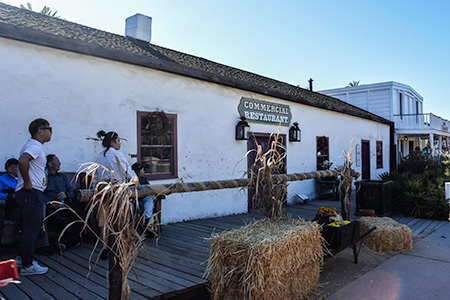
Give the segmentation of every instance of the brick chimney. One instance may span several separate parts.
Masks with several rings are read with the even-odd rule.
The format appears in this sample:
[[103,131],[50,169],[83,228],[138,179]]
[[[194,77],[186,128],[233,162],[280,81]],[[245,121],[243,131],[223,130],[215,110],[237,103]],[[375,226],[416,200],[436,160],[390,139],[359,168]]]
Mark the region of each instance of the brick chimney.
[[141,14],[136,14],[131,16],[126,19],[125,34],[128,37],[133,38],[133,39],[150,43],[151,39],[151,28],[152,18]]

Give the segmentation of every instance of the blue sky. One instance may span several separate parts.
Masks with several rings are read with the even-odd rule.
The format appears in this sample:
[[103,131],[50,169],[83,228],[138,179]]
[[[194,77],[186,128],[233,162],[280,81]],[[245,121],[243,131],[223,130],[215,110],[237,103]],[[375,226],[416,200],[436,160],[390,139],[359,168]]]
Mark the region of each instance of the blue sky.
[[104,0],[86,1],[30,0],[26,1],[0,0],[8,4],[17,6],[30,2],[35,10],[39,10],[45,5],[56,11],[64,19],[99,29],[123,35],[125,19],[138,12],[152,17],[152,43],[242,69],[302,87],[307,87],[309,78],[314,78],[314,90],[343,87],[351,81],[359,81],[363,84],[390,81],[395,81],[409,85],[424,97],[424,111],[434,113],[450,120],[450,111],[447,107],[448,99],[446,86],[450,84],[450,16],[450,1],[395,1],[309,0],[233,0],[221,1],[193,0],[189,1],[175,0],[130,0],[126,1]]

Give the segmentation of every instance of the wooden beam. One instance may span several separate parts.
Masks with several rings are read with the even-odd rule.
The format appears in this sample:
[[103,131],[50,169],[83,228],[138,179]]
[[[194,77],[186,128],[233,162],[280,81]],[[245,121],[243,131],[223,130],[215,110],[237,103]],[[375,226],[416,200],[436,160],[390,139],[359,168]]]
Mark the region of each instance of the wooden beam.
[[[239,179],[221,180],[185,183],[163,184],[158,184],[140,185],[136,187],[129,187],[130,191],[134,196],[141,197],[159,195],[167,195],[175,193],[183,193],[200,191],[221,189],[245,187],[251,184],[250,179],[246,178]],[[283,181],[297,181],[318,178],[337,176],[337,171],[333,170],[321,170],[323,171],[318,171],[299,173],[287,174],[271,175],[276,179]],[[87,202],[94,194],[94,189],[85,189],[80,190],[81,196],[81,202]]]

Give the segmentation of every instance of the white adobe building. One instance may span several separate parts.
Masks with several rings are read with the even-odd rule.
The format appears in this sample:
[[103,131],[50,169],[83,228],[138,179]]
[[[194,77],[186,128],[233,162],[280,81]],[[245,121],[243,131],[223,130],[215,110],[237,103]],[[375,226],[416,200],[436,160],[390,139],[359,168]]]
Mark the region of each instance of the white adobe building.
[[[27,128],[31,120],[40,117],[47,119],[53,128],[53,140],[44,145],[45,153],[58,155],[62,163],[61,171],[74,174],[83,163],[92,162],[103,148],[95,136],[99,130],[116,131],[124,139],[120,151],[126,155],[130,163],[140,160],[146,167],[146,175],[151,183],[173,183],[179,180],[192,182],[241,178],[251,162],[244,155],[256,146],[254,140],[236,140],[235,129],[241,115],[245,115],[255,138],[261,143],[267,142],[271,133],[279,132],[284,139],[287,153],[286,173],[308,172],[317,170],[325,160],[333,162],[335,166],[343,163],[342,151],[348,149],[350,140],[354,138],[356,170],[375,180],[380,173],[390,170],[396,158],[392,155],[393,135],[393,122],[334,98],[252,73],[151,44],[150,18],[137,14],[127,21],[127,36],[121,36],[0,3],[0,104],[0,134],[2,141],[0,156],[3,161],[11,157],[17,157],[22,146],[29,137]],[[247,190],[227,189],[169,195],[162,203],[162,223],[248,212],[250,200]],[[155,138],[149,135],[147,124],[151,115],[157,111],[166,113],[169,121],[167,132]],[[319,191],[313,180],[290,182],[287,197],[302,193],[313,199]],[[301,130],[301,142],[288,141],[289,130],[294,122],[298,122]]]
[[[413,151],[418,147],[424,153],[431,153],[437,155],[442,151],[448,151],[449,139],[450,135],[449,128],[450,121],[442,118],[432,113],[423,113],[423,97],[410,86],[396,82],[391,81],[379,83],[332,89],[322,90],[321,93],[334,97],[369,111],[394,122],[396,138],[397,152],[399,154],[398,161]],[[430,150],[430,144],[435,146]]]

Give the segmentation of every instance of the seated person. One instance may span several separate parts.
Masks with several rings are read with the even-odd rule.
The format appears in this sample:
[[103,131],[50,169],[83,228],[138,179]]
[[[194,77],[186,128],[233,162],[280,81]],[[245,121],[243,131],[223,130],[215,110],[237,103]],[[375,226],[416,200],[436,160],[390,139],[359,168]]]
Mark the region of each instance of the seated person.
[[[74,202],[75,192],[66,175],[59,173],[61,163],[56,155],[51,154],[46,156],[47,160],[48,180],[47,186],[44,192],[48,201],[47,203],[46,214],[48,216],[47,223],[57,232],[58,238],[65,228],[67,224],[66,219],[70,222],[80,220],[78,216],[84,220],[85,214],[80,208],[76,207]],[[66,247],[73,247],[78,246],[81,240],[80,234],[83,228],[83,222],[76,222],[69,227],[65,232],[61,240],[62,245],[60,245],[61,249]],[[67,208],[55,212],[60,208],[64,208],[64,204],[68,206],[73,210]]]
[[5,167],[6,173],[0,176],[0,202],[5,201],[5,218],[12,220],[19,220],[20,218],[19,208],[15,199],[15,189],[17,184],[18,168],[18,160],[14,158],[6,160]]
[[[143,223],[146,229],[150,224],[148,223],[152,221],[153,211],[153,199],[149,196],[145,196],[147,197],[141,197],[138,199],[139,205],[139,209],[144,212],[144,216]],[[144,176],[145,172],[144,167],[139,163],[134,163],[132,166],[133,171],[135,172],[139,180],[139,184],[148,184],[148,179]]]

